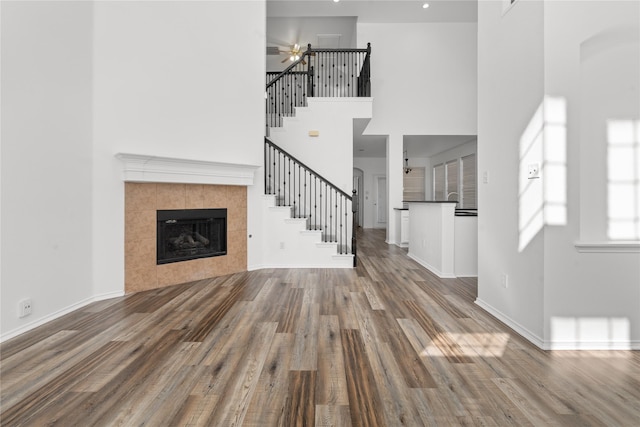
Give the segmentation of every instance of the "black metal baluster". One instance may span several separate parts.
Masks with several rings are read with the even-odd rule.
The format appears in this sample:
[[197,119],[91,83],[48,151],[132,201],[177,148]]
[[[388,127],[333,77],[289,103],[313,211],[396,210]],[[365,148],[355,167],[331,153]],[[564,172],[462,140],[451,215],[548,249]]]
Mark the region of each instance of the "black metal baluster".
[[[330,208],[329,210],[328,217],[328,221],[327,221],[329,226],[328,237],[329,241],[332,241],[332,237],[333,233],[332,226],[333,216]],[[328,191],[328,200],[329,206],[331,206],[332,200],[333,191],[330,188]]]
[[344,206],[345,200],[344,196],[341,196],[340,199],[340,253],[342,254],[343,247],[342,246],[342,233],[344,233],[344,229],[342,227],[342,209]]
[[335,238],[337,243],[338,239],[338,232],[339,234],[338,227],[338,192],[336,192],[335,208],[334,219],[335,217],[336,227],[336,236]]
[[276,171],[277,171],[276,175],[277,181],[277,193],[276,206],[280,206],[280,193],[281,189],[280,182],[280,154],[278,151],[277,156],[277,167]]
[[301,201],[301,168],[302,167],[298,166],[298,211],[299,209],[298,216],[296,217],[300,218],[302,214]]

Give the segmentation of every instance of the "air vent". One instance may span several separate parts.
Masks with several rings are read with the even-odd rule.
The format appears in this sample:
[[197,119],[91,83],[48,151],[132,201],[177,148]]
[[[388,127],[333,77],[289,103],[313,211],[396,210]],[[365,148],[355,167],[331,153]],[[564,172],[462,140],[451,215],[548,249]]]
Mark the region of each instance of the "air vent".
[[267,46],[266,49],[266,54],[269,55],[279,55],[279,48],[276,46]]
[[340,44],[341,34],[317,34],[318,41],[317,46],[319,48],[341,48]]

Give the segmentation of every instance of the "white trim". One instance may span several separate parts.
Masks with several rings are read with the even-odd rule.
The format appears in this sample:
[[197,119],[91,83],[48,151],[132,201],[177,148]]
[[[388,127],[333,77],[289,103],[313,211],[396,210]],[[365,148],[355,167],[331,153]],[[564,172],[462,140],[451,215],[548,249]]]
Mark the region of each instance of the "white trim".
[[623,242],[607,241],[605,242],[575,242],[574,245],[579,253],[640,253],[640,242],[634,241]]
[[[266,264],[258,266],[253,266],[247,270],[252,271],[263,269],[353,269],[352,260],[350,260],[351,265],[329,264],[303,264],[299,265],[277,264]],[[338,263],[344,261],[339,259],[334,260]]]
[[315,103],[333,103],[340,102],[345,103],[349,102],[370,103],[374,102],[372,97],[309,97],[307,100],[308,105]]
[[475,303],[487,312],[505,324],[534,345],[542,349],[546,349],[544,340],[511,318],[480,299],[476,298]]
[[609,350],[607,351],[623,351],[640,350],[640,341],[630,341],[600,342],[587,342],[571,341],[567,342],[563,341],[549,341],[545,342],[545,349],[548,350],[561,351],[566,350],[597,351]]
[[0,336],[0,343],[15,337],[47,323],[72,312],[88,305],[92,303],[108,299],[120,297],[124,296],[124,291],[118,291],[102,294],[87,298],[55,312],[41,318],[33,321],[18,328],[8,332]]
[[635,341],[631,340],[625,341],[597,342],[561,341],[547,341],[541,338],[511,318],[480,299],[476,298],[475,303],[491,315],[505,324],[531,343],[543,350],[581,350],[588,351],[611,350],[619,350],[623,351],[630,350],[640,350],[640,341]]
[[456,275],[452,274],[447,274],[443,273],[425,261],[417,257],[413,254],[412,253],[408,253],[409,258],[413,259],[415,261],[430,271],[435,274],[440,278],[456,278]]
[[254,184],[255,172],[260,166],[244,164],[235,164],[198,160],[125,153],[118,153],[114,156],[123,162],[123,181],[130,182],[186,183],[200,184],[233,185],[249,186]]

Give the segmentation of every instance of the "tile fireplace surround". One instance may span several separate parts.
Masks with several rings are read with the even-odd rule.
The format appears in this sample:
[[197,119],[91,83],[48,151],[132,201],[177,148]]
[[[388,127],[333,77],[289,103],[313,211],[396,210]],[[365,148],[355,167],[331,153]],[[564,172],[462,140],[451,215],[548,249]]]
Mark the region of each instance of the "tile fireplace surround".
[[[222,185],[125,182],[125,293],[129,293],[152,289],[244,271],[247,267],[247,190],[246,186]],[[184,261],[161,265],[156,265],[156,211],[170,209],[199,209],[202,208],[227,208],[228,217],[227,222],[227,255]]]
[[[119,153],[114,156],[121,161],[123,168],[125,219],[124,245],[125,253],[125,293],[131,293],[240,272],[247,270],[247,186],[254,185],[257,165],[241,164],[124,153]],[[156,264],[157,222],[157,210],[182,209],[227,208],[227,255],[183,261],[160,265]]]

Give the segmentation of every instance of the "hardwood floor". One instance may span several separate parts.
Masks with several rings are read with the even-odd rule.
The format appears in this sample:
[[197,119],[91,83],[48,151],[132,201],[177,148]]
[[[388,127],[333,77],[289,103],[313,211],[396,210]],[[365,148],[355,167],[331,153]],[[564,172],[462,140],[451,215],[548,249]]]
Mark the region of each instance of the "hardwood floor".
[[385,244],[383,231],[366,229],[359,238],[359,266],[353,270],[261,270],[180,285],[95,303],[11,340],[1,345],[1,425],[107,426],[118,425],[183,426],[415,426],[431,425],[640,426],[640,352],[541,352],[474,304],[477,282],[473,279],[438,279],[406,256],[406,251]]

